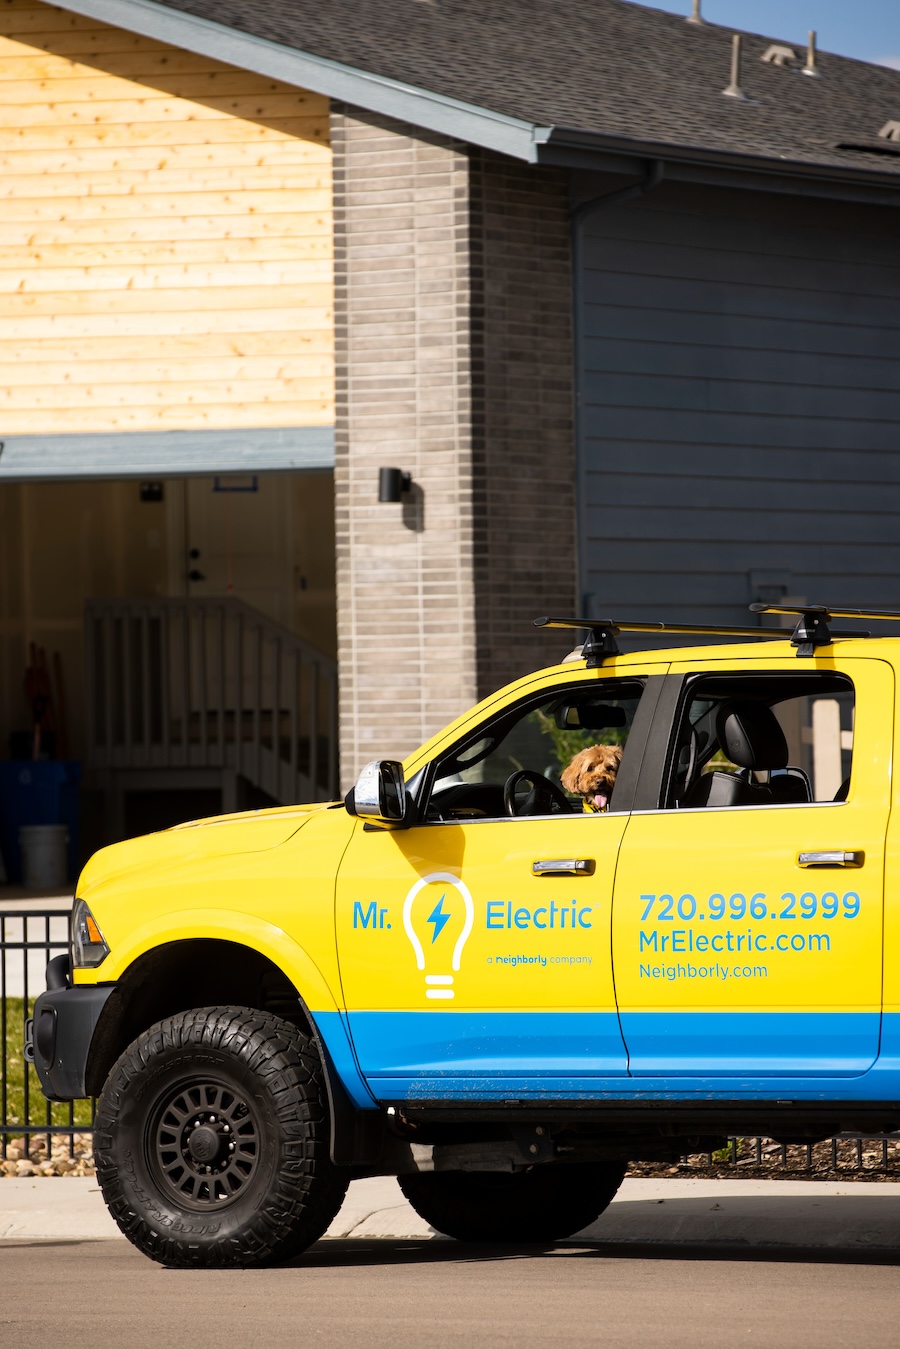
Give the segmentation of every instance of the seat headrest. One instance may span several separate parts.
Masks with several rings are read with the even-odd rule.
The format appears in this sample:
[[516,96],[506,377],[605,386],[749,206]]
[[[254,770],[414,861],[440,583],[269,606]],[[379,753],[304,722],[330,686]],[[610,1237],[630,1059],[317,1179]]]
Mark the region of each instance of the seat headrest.
[[787,743],[782,729],[771,708],[762,703],[747,701],[734,701],[722,705],[718,711],[716,724],[719,743],[730,760],[738,766],[756,771],[787,767],[789,755]]

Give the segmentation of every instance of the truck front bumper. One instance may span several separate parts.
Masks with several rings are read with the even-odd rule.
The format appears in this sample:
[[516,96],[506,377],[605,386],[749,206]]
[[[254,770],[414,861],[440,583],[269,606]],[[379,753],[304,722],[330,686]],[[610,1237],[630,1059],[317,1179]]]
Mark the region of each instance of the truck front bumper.
[[25,1057],[35,1065],[44,1095],[51,1101],[67,1101],[85,1097],[87,1093],[85,1084],[88,1059],[95,1030],[105,1005],[115,988],[114,984],[72,987],[68,955],[55,957],[48,967],[48,989],[38,997],[26,1034]]

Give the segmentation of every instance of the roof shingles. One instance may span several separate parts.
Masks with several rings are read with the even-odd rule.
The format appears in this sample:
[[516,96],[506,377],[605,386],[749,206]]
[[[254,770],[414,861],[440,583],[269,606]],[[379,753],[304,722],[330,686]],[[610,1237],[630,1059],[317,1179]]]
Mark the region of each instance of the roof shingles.
[[840,143],[876,143],[883,123],[900,118],[900,72],[829,54],[818,55],[822,79],[807,78],[798,66],[792,69],[765,64],[760,58],[770,42],[787,39],[745,35],[742,83],[750,102],[722,97],[728,81],[732,30],[712,25],[696,26],[675,15],[620,0],[276,0],[164,0],[168,6],[324,58],[530,122],[609,137],[822,166],[861,168],[900,177],[900,156],[837,148]]

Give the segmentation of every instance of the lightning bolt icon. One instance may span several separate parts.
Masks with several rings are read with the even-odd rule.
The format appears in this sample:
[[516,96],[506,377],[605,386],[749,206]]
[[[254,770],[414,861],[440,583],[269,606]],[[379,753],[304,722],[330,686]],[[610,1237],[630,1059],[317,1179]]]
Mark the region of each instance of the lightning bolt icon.
[[452,915],[443,911],[443,906],[446,895],[446,891],[437,903],[426,921],[435,925],[432,940],[432,945],[435,942]]

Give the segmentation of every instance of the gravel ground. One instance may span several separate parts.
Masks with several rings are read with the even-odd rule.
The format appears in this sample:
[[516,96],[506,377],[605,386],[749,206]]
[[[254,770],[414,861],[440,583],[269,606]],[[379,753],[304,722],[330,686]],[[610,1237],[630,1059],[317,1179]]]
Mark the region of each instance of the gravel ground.
[[0,1160],[0,1176],[15,1177],[50,1176],[88,1176],[94,1174],[91,1133],[76,1133],[71,1140],[68,1134],[50,1134],[49,1152],[47,1134],[32,1135],[28,1141],[21,1137],[9,1139],[5,1159]]
[[641,1177],[667,1176],[709,1178],[779,1179],[900,1181],[900,1137],[887,1139],[830,1139],[808,1145],[782,1145],[769,1139],[743,1138],[733,1140],[730,1146],[712,1154],[698,1154],[685,1158],[678,1164],[633,1163],[627,1175]]

